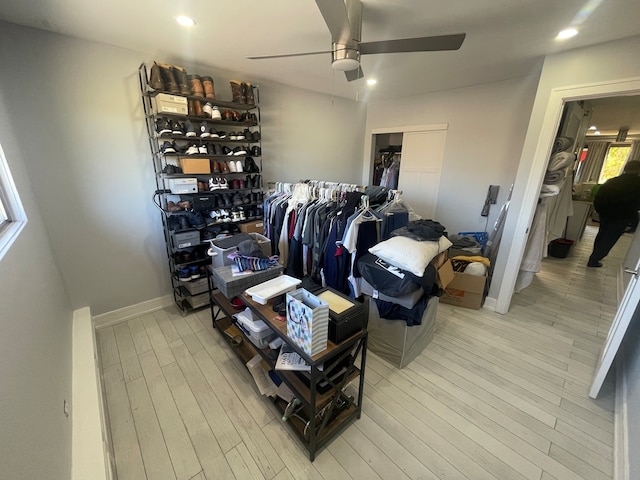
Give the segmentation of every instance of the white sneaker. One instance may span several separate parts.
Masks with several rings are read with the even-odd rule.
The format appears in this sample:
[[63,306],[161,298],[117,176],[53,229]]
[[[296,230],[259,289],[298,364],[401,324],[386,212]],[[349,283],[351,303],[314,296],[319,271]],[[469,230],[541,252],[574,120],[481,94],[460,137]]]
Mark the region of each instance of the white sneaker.
[[211,114],[211,118],[214,120],[221,120],[222,118],[222,116],[217,106],[213,106],[212,109]]
[[246,149],[243,147],[239,147],[236,149],[234,149],[233,154],[235,156],[237,156],[246,155],[247,153]]
[[200,145],[198,148],[198,153],[201,154],[206,154],[208,153],[206,145]]
[[245,134],[242,132],[238,132],[236,135],[236,140],[245,140]]
[[237,133],[235,132],[230,132],[228,135],[228,139],[231,140],[238,140]]
[[235,162],[236,172],[238,173],[242,173],[243,171],[243,165],[241,161],[239,160]]
[[230,162],[227,162],[229,170],[232,173],[237,173],[236,164],[236,162],[232,161],[228,161]]
[[211,118],[212,116],[212,112],[213,108],[211,103],[209,102],[207,102],[202,108],[203,112],[209,117]]
[[226,179],[227,178],[221,178],[223,179],[218,178],[219,184],[219,188],[222,189],[228,189],[229,187],[228,183]]
[[188,155],[195,155],[199,153],[199,150],[197,146],[195,145],[191,145],[186,151],[185,153]]
[[210,191],[220,189],[219,179],[210,178],[209,181],[209,187]]

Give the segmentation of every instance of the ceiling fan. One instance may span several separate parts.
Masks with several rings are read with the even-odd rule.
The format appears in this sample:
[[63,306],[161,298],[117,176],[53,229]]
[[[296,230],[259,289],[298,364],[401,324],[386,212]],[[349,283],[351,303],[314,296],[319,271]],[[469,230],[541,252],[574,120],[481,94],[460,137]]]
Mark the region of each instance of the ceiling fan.
[[354,81],[364,76],[360,63],[360,55],[391,53],[456,50],[460,48],[465,38],[466,33],[447,35],[399,39],[371,42],[361,42],[362,12],[362,4],[360,0],[315,0],[331,34],[332,50],[287,54],[246,57],[254,60],[314,55],[332,53],[332,68],[345,72],[348,81]]

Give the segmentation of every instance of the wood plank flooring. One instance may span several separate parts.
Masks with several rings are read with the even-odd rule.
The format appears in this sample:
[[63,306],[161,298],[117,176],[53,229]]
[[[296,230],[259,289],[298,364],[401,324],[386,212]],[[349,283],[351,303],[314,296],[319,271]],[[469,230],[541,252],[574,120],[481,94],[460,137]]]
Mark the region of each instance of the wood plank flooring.
[[599,269],[585,267],[597,227],[587,227],[584,238],[565,259],[545,258],[542,270],[527,289],[515,295],[508,315],[439,304],[435,337],[422,354],[404,369],[397,369],[372,353],[368,357],[362,418],[350,426],[310,463],[307,454],[267,399],[259,396],[250,374],[212,326],[208,309],[184,317],[173,307],[97,330],[118,480],[309,479],[379,479],[596,480],[613,478],[613,381],[608,377],[601,397],[592,401],[587,394],[596,361],[616,310],[616,273],[632,237],[625,234]]

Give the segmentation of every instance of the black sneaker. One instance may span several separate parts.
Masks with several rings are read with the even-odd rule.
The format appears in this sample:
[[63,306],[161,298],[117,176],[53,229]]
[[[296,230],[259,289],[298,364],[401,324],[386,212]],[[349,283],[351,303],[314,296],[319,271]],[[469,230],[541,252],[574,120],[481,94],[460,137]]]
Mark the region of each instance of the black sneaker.
[[174,135],[184,135],[184,129],[183,125],[179,121],[171,119],[169,120],[168,121],[169,127],[172,131],[170,132]]
[[233,155],[236,156],[246,155],[247,153],[247,151],[245,147],[237,147],[233,149]]
[[171,175],[177,174],[181,174],[183,173],[181,168],[175,165],[169,164],[167,164],[162,171],[166,174]]
[[199,130],[199,134],[201,138],[205,138],[210,136],[209,128],[207,123],[208,122],[204,121],[200,123]]
[[160,150],[162,154],[166,154],[177,153],[175,147],[175,142],[165,141],[162,145],[160,149]]
[[223,155],[225,155],[229,156],[233,154],[233,150],[230,147],[224,146],[223,145],[222,150]]
[[185,135],[188,137],[195,137],[196,135],[195,129],[193,125],[190,120],[186,120],[183,125],[185,131]]
[[158,136],[166,135],[172,133],[172,130],[169,121],[165,118],[160,118],[156,120],[156,131]]
[[261,156],[261,148],[258,146],[252,146],[250,150],[252,156],[256,156],[257,157]]
[[258,131],[256,131],[251,133],[251,139],[253,142],[257,142],[260,140],[261,136],[260,132]]

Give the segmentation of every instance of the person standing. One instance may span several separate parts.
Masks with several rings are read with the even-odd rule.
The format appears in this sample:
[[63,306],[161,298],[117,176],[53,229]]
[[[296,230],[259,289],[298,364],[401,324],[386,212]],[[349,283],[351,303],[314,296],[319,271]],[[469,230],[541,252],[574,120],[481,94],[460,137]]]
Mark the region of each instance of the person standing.
[[622,174],[605,182],[598,191],[594,199],[594,208],[599,213],[600,227],[594,242],[593,250],[587,264],[588,267],[602,267],[601,260],[606,256],[629,225],[637,218],[640,207],[640,161],[630,161],[625,166]]

